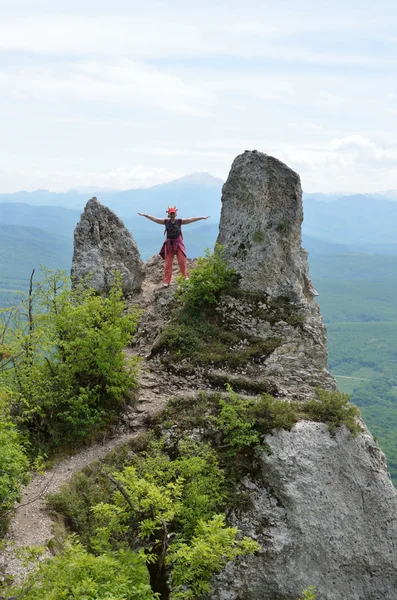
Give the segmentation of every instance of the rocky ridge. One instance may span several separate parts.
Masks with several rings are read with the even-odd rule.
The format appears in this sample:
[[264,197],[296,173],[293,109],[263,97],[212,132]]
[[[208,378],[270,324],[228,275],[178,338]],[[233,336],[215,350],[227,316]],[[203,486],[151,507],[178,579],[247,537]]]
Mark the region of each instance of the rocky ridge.
[[[131,294],[131,301],[144,308],[134,346],[125,351],[142,357],[142,366],[136,406],[127,410],[120,435],[132,435],[148,425],[150,418],[174,395],[194,397],[200,391],[222,391],[227,380],[243,395],[257,396],[262,391],[270,391],[277,397],[297,401],[313,397],[317,386],[332,391],[336,390],[335,382],[327,369],[326,333],[308,272],[306,253],[300,247],[302,208],[299,176],[280,161],[254,150],[236,157],[223,191],[219,241],[224,245],[226,258],[240,278],[238,288],[224,295],[215,310],[219,325],[238,334],[239,343],[230,349],[232,353],[250,345],[252,339],[269,344],[269,351],[257,355],[234,367],[226,360],[223,364],[192,364],[187,356],[172,364],[166,361],[167,351],[158,347],[161,333],[172,317],[174,287],[164,290],[161,286],[162,260],[155,256],[143,266],[137,263],[139,285]],[[235,561],[213,580],[212,600],[295,600],[304,587],[315,584],[320,600],[394,600],[397,587],[397,494],[387,473],[384,456],[367,430],[354,437],[343,426],[332,435],[325,424],[301,421],[290,431],[275,431],[264,439],[270,452],[258,450],[256,477],[246,476],[241,484],[250,501],[247,509],[230,515],[232,522],[245,534],[257,539],[263,549],[257,555]],[[116,227],[106,242],[111,247],[120,231]],[[95,204],[96,216],[108,214]]]
[[[280,430],[264,438],[270,452],[257,451],[257,477],[246,476],[240,487],[250,499],[250,508],[230,516],[233,522],[245,535],[250,535],[262,545],[260,554],[231,562],[222,573],[214,578],[211,600],[275,600],[296,599],[303,588],[314,584],[321,600],[394,600],[397,587],[397,494],[388,475],[384,456],[363,424],[363,431],[354,438],[343,426],[332,435],[325,424],[300,421],[291,432]],[[225,294],[216,308],[221,325],[238,332],[242,347],[254,339],[277,341],[271,351],[236,368],[227,365],[195,365],[194,375],[187,376],[183,365],[190,360],[183,358],[168,371],[160,354],[147,354],[149,367],[164,379],[171,378],[176,387],[188,385],[191,394],[201,389],[222,390],[226,380],[244,395],[256,395],[260,389],[293,402],[313,397],[317,386],[335,392],[336,385],[327,368],[327,346],[326,333],[308,271],[307,256],[300,246],[302,207],[299,176],[277,160],[257,152],[246,152],[234,161],[229,177],[223,189],[219,240],[224,246],[226,259],[240,277],[238,293]],[[155,296],[143,318],[138,345],[144,340],[155,347],[161,329],[170,317],[172,298],[169,294]],[[263,231],[264,238],[254,235]],[[246,194],[241,202],[241,189]]]
[[[214,578],[211,600],[268,600],[295,599],[303,588],[314,584],[321,600],[394,600],[397,587],[397,494],[387,472],[385,458],[364,425],[362,433],[353,438],[344,426],[332,435],[325,424],[301,421],[290,431],[279,430],[265,438],[270,452],[257,451],[257,477],[245,477],[241,487],[250,499],[250,509],[231,516],[234,524],[245,534],[257,539],[263,548],[259,554],[230,563],[220,575]],[[217,308],[219,321],[223,326],[239,333],[241,345],[248,344],[250,339],[277,340],[272,351],[231,370],[230,365],[196,365],[189,390],[222,389],[227,380],[243,394],[256,395],[254,388],[270,391],[278,397],[296,401],[313,397],[317,386],[335,392],[336,385],[327,368],[327,346],[326,333],[308,271],[307,254],[301,247],[302,200],[299,176],[276,159],[255,151],[246,152],[235,159],[223,191],[219,242],[223,244],[227,261],[240,277],[238,293],[224,294]],[[142,320],[141,335],[154,344],[172,305],[170,296],[157,295]],[[188,359],[182,359],[169,373],[177,386],[187,382],[183,366]],[[160,356],[148,354],[148,362],[154,371],[165,368]]]

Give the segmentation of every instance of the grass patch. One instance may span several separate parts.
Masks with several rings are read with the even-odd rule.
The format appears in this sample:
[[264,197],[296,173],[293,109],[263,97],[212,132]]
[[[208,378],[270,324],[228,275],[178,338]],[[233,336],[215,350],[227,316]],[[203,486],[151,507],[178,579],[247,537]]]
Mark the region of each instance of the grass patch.
[[164,363],[172,365],[176,362],[186,362],[192,365],[210,365],[217,366],[226,365],[234,369],[243,366],[249,362],[261,363],[269,357],[275,349],[281,345],[281,340],[277,337],[265,339],[248,335],[243,341],[241,333],[227,328],[219,322],[219,317],[214,309],[207,309],[196,316],[182,311],[177,314],[171,322],[162,331],[153,352],[160,353]]
[[222,372],[210,371],[206,373],[207,380],[213,385],[224,389],[226,384],[229,384],[236,392],[244,392],[258,394],[267,393],[274,394],[276,391],[276,386],[265,379],[256,379],[249,377],[227,374]]
[[162,331],[153,349],[153,354],[160,354],[162,362],[173,366],[187,364],[190,370],[199,365],[226,366],[235,370],[250,363],[263,363],[281,344],[281,339],[275,336],[267,338],[245,335],[233,328],[232,324],[227,323],[228,319],[227,310],[218,310],[220,299],[229,297],[241,299],[249,314],[256,318],[266,321],[273,325],[281,321],[295,327],[302,327],[305,317],[299,313],[299,309],[286,297],[271,299],[265,294],[249,293],[239,289],[237,274],[228,268],[224,261],[221,247],[217,246],[213,254],[207,252],[205,257],[198,260],[197,265],[192,271],[189,280],[180,280],[178,289],[175,296],[177,302],[170,321]]

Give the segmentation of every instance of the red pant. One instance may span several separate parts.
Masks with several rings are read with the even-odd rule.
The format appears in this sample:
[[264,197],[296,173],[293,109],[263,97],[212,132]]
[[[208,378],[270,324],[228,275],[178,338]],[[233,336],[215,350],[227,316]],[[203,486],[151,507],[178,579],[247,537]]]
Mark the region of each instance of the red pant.
[[[165,256],[164,273],[164,283],[170,284],[172,276],[172,271],[174,255],[173,248],[170,252],[166,252]],[[181,274],[185,277],[187,277],[186,262],[186,257],[180,248],[178,248],[176,254],[180,271]]]

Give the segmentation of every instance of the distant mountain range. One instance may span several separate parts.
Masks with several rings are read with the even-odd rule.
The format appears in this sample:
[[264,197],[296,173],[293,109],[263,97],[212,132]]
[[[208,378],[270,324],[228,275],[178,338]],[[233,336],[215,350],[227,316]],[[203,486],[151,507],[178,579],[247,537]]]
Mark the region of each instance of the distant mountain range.
[[148,211],[159,216],[164,215],[168,205],[176,204],[182,208],[185,217],[192,216],[191,211],[195,213],[220,215],[222,180],[205,173],[194,173],[173,181],[148,188],[142,188],[123,191],[99,190],[95,188],[88,188],[84,191],[80,188],[61,193],[39,190],[32,192],[22,191],[11,194],[0,194],[0,203],[22,203],[37,206],[48,206],[82,210],[90,197],[95,194],[101,202],[113,210],[121,217],[130,216],[139,212]]
[[[336,194],[304,194],[304,213],[303,232],[307,249],[311,252],[324,253],[365,252],[387,254],[397,254],[397,227],[397,192],[391,191],[377,194],[340,195]],[[138,242],[145,245],[150,237],[161,238],[160,233],[152,222],[138,216],[136,212],[147,212],[156,216],[166,216],[167,206],[176,204],[180,209],[179,215],[187,217],[211,214],[211,221],[189,225],[189,232],[198,227],[205,242],[216,238],[214,225],[218,224],[220,216],[222,180],[205,173],[195,173],[171,182],[147,188],[116,192],[107,190],[95,193],[99,200],[114,211],[123,220]],[[34,226],[55,234],[70,236],[80,218],[80,214],[92,192],[90,188],[90,193],[73,190],[65,193],[56,193],[40,190],[33,192],[20,191],[14,194],[0,194],[0,225],[11,225]],[[193,242],[194,253],[201,252],[202,244],[197,245]]]

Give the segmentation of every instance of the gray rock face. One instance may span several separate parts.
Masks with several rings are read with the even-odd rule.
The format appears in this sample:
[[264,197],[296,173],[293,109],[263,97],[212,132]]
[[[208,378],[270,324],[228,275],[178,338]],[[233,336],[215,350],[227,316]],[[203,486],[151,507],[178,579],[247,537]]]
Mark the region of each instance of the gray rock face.
[[245,293],[233,298],[224,298],[218,309],[222,314],[224,322],[241,332],[242,336],[256,337],[265,340],[280,340],[280,345],[269,356],[246,368],[246,374],[256,379],[267,381],[276,394],[291,399],[304,399],[312,397],[316,386],[336,390],[335,383],[327,368],[328,356],[326,338],[326,332],[318,306],[314,299],[315,292],[309,276],[306,250],[301,249],[302,195],[299,176],[279,160],[254,150],[243,153],[234,160],[222,193],[222,208],[218,241],[224,248],[226,261],[237,271],[241,278],[239,286]]
[[242,297],[235,298],[225,295],[216,309],[221,316],[222,322],[232,329],[240,331],[242,341],[249,339],[263,340],[265,344],[276,340],[276,348],[267,356],[257,357],[240,368],[235,368],[234,372],[259,382],[266,382],[270,391],[278,396],[294,400],[303,400],[313,398],[316,387],[336,391],[336,384],[327,367],[328,359],[326,332],[318,305],[313,299],[305,299],[298,303],[290,303],[284,298],[273,300],[263,296],[260,300],[245,293]]
[[141,286],[144,276],[144,270],[137,246],[130,233],[119,218],[109,209],[98,202],[95,197],[88,201],[74,234],[74,250],[71,273],[73,284],[88,276],[90,277],[90,285],[100,293],[107,291],[113,280],[113,272],[117,270],[121,273],[123,281],[123,293],[128,294],[138,290]]
[[308,273],[307,252],[301,248],[301,224],[303,219],[302,202],[302,193],[299,175],[275,158],[255,150],[245,152],[234,160],[227,180],[222,189],[222,207],[218,243],[223,244],[228,262],[242,276],[241,285],[242,289],[255,292],[264,292],[271,296],[287,296],[294,301],[316,295]]
[[[397,493],[388,475],[384,456],[367,430],[355,438],[342,426],[332,437],[324,424],[299,422],[291,432],[280,430],[265,439],[272,453],[257,452],[257,478],[243,480],[242,489],[249,498],[250,508],[233,516],[234,525],[257,540],[263,549],[259,554],[229,563],[222,573],[214,579],[211,600],[297,600],[302,590],[311,585],[317,587],[318,600],[395,600],[397,595]],[[224,246],[226,258],[241,276],[240,286],[244,293],[224,297],[217,308],[224,322],[241,332],[242,340],[255,336],[265,340],[279,340],[280,344],[267,356],[244,366],[244,375],[258,381],[269,382],[278,396],[292,400],[312,397],[316,386],[336,390],[335,383],[327,368],[327,347],[325,330],[308,273],[306,252],[301,249],[302,202],[299,176],[279,161],[255,150],[236,157],[223,190],[219,242]]]
[[257,539],[263,549],[259,555],[231,563],[214,581],[211,600],[296,600],[301,591],[311,585],[316,586],[319,600],[394,600],[397,596],[397,493],[386,473],[385,457],[367,431],[353,438],[343,426],[332,437],[324,424],[300,422],[289,432],[281,430],[266,438],[272,453],[258,455],[259,469],[258,480],[245,479],[244,486],[252,503],[250,510],[234,519],[235,523],[244,533]]

